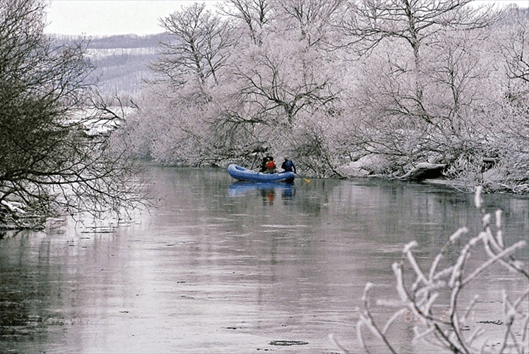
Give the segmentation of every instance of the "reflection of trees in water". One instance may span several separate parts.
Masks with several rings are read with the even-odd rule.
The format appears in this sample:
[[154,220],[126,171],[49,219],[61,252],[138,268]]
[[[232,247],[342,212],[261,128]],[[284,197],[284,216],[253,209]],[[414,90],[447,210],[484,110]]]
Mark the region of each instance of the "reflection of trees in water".
[[24,231],[25,230],[0,230],[0,240],[6,239],[8,238],[15,237],[20,233]]
[[[3,240],[0,249],[0,263],[2,267],[0,274],[0,349],[6,343],[14,341],[24,341],[28,339],[34,340],[47,334],[47,328],[54,315],[49,310],[50,304],[49,297],[53,292],[50,280],[51,276],[50,271],[49,260],[46,256],[50,251],[49,244],[41,243],[37,261],[32,253],[32,239],[36,233],[28,231],[20,231],[15,236]],[[41,260],[41,252],[44,257],[36,268],[34,262]]]
[[[341,181],[326,192],[329,212],[340,218],[350,218],[361,224],[369,233],[382,240],[388,241],[398,239],[400,235],[407,234],[417,240],[420,244],[436,245],[441,246],[452,233],[462,225],[467,225],[470,230],[479,230],[481,226],[478,212],[472,208],[472,195],[458,192],[446,187],[397,182],[373,181]],[[507,219],[506,226],[513,232],[506,232],[509,237],[518,238],[522,235],[521,230],[529,228],[529,212],[527,212],[527,202],[504,195],[492,195],[485,208],[499,208],[504,210]],[[432,232],[436,232],[436,237],[431,237]]]

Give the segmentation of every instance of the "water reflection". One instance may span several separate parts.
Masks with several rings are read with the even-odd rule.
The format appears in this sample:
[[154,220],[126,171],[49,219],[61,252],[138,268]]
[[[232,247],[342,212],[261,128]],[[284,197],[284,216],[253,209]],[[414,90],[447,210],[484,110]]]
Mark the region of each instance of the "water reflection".
[[234,197],[241,196],[245,194],[251,194],[256,192],[261,195],[264,205],[273,205],[274,201],[276,201],[276,196],[278,196],[282,202],[286,202],[290,201],[294,198],[296,190],[294,182],[287,183],[285,182],[248,182],[238,181],[231,184],[228,188],[230,197]]
[[[472,196],[439,187],[398,182],[315,180],[309,183],[263,185],[236,183],[221,169],[181,169],[152,167],[150,171],[160,198],[160,209],[136,215],[131,221],[116,228],[116,233],[107,233],[117,225],[69,225],[63,230],[34,233],[27,232],[0,240],[0,352],[135,353],[245,353],[262,350],[290,353],[329,353],[338,351],[326,337],[333,332],[348,348],[357,348],[355,337],[356,312],[366,281],[378,283],[375,294],[387,297],[394,292],[391,264],[400,257],[402,245],[416,238],[419,242],[418,259],[426,262],[458,227],[468,224],[472,235],[480,229],[479,214],[472,208]],[[483,302],[476,307],[475,322],[486,319],[483,313],[501,311],[501,288],[506,286],[515,293],[523,292],[527,284],[518,282],[510,273],[485,274],[478,287]],[[499,195],[487,198],[487,209],[494,205],[504,209],[507,221],[506,243],[525,238],[529,227],[528,201]],[[411,324],[403,319],[396,328],[395,338],[411,338]],[[401,342],[405,352],[413,353],[409,339]],[[307,343],[281,347],[270,343]],[[527,252],[520,256],[528,261]]]

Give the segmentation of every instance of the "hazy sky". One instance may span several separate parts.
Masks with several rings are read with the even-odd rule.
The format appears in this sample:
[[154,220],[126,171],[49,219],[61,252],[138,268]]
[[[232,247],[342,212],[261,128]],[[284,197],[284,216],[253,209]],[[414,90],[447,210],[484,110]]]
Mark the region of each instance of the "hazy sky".
[[[47,20],[49,24],[46,29],[46,33],[81,35],[81,34],[98,36],[102,35],[133,34],[143,35],[162,32],[158,19],[167,16],[175,11],[180,9],[182,5],[188,5],[196,1],[168,0],[51,0],[48,9]],[[494,2],[502,4],[516,3],[520,6],[527,7],[529,0],[520,1],[504,0]],[[210,4],[215,4],[221,0],[204,0]]]
[[[84,35],[100,35],[133,34],[143,35],[163,32],[158,20],[180,9],[182,5],[189,5],[197,1],[167,0],[51,0],[48,9],[47,19],[48,25],[46,29],[47,33]],[[200,1],[212,4],[220,2],[219,0]]]

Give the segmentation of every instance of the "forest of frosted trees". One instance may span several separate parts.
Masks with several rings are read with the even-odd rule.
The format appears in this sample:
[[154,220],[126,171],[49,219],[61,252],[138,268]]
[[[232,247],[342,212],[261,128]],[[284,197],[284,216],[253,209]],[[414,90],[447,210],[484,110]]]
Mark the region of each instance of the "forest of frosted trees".
[[234,162],[250,166],[263,151],[279,157],[289,153],[304,174],[321,177],[343,177],[348,175],[345,167],[354,165],[356,173],[399,178],[421,163],[443,164],[445,177],[473,184],[479,182],[494,190],[503,189],[519,193],[529,192],[529,136],[528,115],[529,61],[528,57],[529,22],[528,11],[514,7],[502,9],[476,6],[471,0],[357,0],[227,0],[215,8],[198,3],[182,8],[159,21],[166,35],[160,44],[157,59],[149,65],[156,74],[138,103],[139,111],[129,119],[121,137],[128,140],[135,156],[173,165],[224,165]]

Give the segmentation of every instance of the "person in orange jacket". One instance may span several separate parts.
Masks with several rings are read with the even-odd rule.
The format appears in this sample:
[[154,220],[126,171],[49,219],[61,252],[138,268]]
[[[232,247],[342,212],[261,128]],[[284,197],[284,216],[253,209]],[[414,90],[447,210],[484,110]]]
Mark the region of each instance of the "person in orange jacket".
[[265,164],[265,168],[266,168],[264,172],[265,173],[269,174],[276,173],[276,166],[275,161],[274,161],[272,156],[269,156],[266,158],[267,160]]

